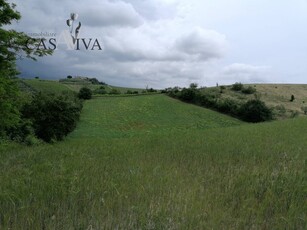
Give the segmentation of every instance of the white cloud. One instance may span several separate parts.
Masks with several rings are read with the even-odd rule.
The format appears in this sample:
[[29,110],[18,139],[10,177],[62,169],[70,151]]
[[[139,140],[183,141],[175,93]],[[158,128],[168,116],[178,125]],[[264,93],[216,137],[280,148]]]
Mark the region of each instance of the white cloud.
[[223,68],[222,73],[223,76],[227,79],[233,79],[236,81],[245,82],[243,83],[250,82],[256,83],[259,82],[265,82],[268,77],[269,72],[271,68],[272,67],[266,66],[256,66],[247,64],[239,63],[234,63]]

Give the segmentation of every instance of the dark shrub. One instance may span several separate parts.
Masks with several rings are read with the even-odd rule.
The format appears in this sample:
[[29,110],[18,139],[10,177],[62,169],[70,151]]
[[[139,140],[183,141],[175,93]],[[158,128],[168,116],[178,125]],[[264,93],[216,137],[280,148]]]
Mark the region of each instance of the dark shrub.
[[199,97],[199,101],[200,105],[205,106],[203,107],[214,108],[216,107],[216,103],[217,99],[212,95],[202,95]]
[[80,100],[74,95],[68,93],[55,96],[51,94],[44,94],[40,93],[35,95],[31,103],[25,106],[24,107],[22,112],[24,117],[31,120],[36,136],[47,142],[50,142],[54,140],[61,140],[69,133],[74,129],[79,118],[82,108],[82,104]]
[[185,88],[179,93],[179,99],[180,99],[187,102],[191,102],[195,100],[196,93],[195,90],[194,90],[190,88],[189,89]]
[[242,93],[247,94],[252,94],[256,92],[256,89],[254,87],[250,86],[246,88],[244,88],[240,91],[242,91]]
[[243,88],[243,84],[241,83],[236,82],[238,83],[233,84],[231,89],[235,91],[241,91]]
[[126,94],[132,94],[134,93],[130,90],[127,90]]
[[293,102],[295,100],[295,96],[293,95],[291,95],[291,97],[290,101]]
[[147,92],[153,93],[158,91],[152,88],[149,89],[147,89]]
[[216,105],[216,108],[219,112],[229,114],[235,116],[237,116],[239,114],[239,110],[240,106],[236,101],[229,99],[225,99],[223,100],[219,100]]
[[95,78],[90,78],[89,80],[92,84],[97,85],[101,84],[100,83],[99,80],[98,80]]
[[139,94],[139,92],[137,91],[133,91],[133,94]]
[[83,87],[82,87],[79,92],[78,95],[79,99],[81,99],[88,100],[92,98],[92,92],[89,88]]
[[268,121],[273,119],[272,111],[265,105],[265,103],[259,100],[250,100],[241,106],[240,111],[240,116],[243,120],[248,122],[252,122],[256,123],[257,122]]

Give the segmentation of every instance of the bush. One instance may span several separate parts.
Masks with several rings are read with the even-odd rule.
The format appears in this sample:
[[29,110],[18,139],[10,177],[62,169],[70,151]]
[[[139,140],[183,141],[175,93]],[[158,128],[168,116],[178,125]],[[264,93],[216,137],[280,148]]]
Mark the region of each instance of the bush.
[[116,89],[112,89],[109,93],[111,95],[117,95],[122,93],[120,91]]
[[101,94],[102,95],[107,94],[107,92],[103,86],[99,88],[94,90],[93,93],[96,94]]
[[212,95],[208,94],[206,95],[202,95],[199,97],[199,101],[200,105],[206,107],[210,108],[214,108],[216,107],[217,99]]
[[238,83],[233,84],[231,89],[234,91],[241,91],[243,88],[243,84],[241,83],[236,82]]
[[24,106],[22,113],[24,118],[31,120],[34,130],[36,136],[41,139],[47,142],[50,142],[54,140],[61,140],[69,133],[74,129],[81,113],[82,105],[81,101],[74,95],[66,93],[61,94],[56,96],[52,94],[44,94],[40,93],[35,95],[33,99],[30,104]]
[[291,95],[291,97],[290,101],[293,102],[295,100],[295,96],[293,95]]
[[255,122],[253,123],[259,122],[268,121],[273,119],[273,115],[271,109],[268,108],[265,104],[265,103],[259,100],[250,100],[241,106],[240,111],[240,116],[244,121],[251,122]]
[[146,90],[148,91],[146,92],[153,93],[157,92],[158,91],[152,88],[151,88]]
[[256,92],[256,89],[250,86],[248,88],[244,88],[240,91],[242,91],[242,93],[247,94],[252,94]]
[[223,100],[219,100],[216,104],[216,109],[220,112],[228,114],[235,116],[237,116],[239,114],[239,110],[240,106],[236,101],[229,99],[225,99]]
[[195,90],[194,90],[190,88],[189,89],[185,88],[180,92],[180,93],[178,97],[180,98],[178,99],[180,99],[187,102],[191,102],[195,100],[196,94]]
[[79,99],[81,99],[88,100],[92,98],[92,92],[89,88],[83,87],[82,87],[79,92],[78,95]]
[[7,130],[8,138],[14,141],[21,142],[19,143],[25,142],[26,138],[29,136],[34,136],[34,132],[33,125],[31,121],[31,120],[21,117],[23,118],[19,120],[18,124],[14,126]]

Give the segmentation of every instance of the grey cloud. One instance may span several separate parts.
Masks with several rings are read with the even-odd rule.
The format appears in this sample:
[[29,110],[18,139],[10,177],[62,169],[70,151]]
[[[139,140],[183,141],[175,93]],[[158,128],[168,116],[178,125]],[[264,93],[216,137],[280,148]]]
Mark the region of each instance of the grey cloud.
[[[61,78],[70,75],[83,75],[95,77],[110,84],[144,87],[144,84],[159,88],[175,85],[183,86],[188,85],[191,81],[202,80],[204,70],[204,64],[211,59],[223,57],[226,40],[224,36],[214,31],[208,31],[200,28],[192,29],[171,18],[173,13],[167,13],[168,11],[176,12],[176,6],[171,4],[164,4],[160,10],[157,1],[150,0],[146,1],[150,7],[146,8],[142,1],[133,1],[129,2],[119,1],[104,1],[92,0],[91,4],[80,0],[63,2],[57,1],[48,15],[48,6],[39,1],[29,0],[26,5],[23,1],[20,5],[25,19],[21,24],[23,29],[43,28],[50,29],[54,25],[56,32],[66,29],[65,21],[71,12],[79,13],[79,19],[82,23],[81,36],[102,37],[104,50],[100,52],[84,51],[67,51],[62,47],[54,52],[53,56],[41,58],[39,62],[23,61],[17,63],[24,75],[28,77],[38,75],[44,78]],[[40,21],[31,13],[33,5],[37,6],[35,11],[40,17]],[[146,11],[151,9],[153,13],[152,17]],[[166,20],[165,14],[171,16]]]
[[216,58],[220,58],[224,56],[226,51],[226,47],[227,45],[225,36],[214,31],[210,30],[206,30],[198,28],[193,31],[183,36],[176,41],[176,46],[178,50],[189,55],[193,56],[197,59],[205,61]]

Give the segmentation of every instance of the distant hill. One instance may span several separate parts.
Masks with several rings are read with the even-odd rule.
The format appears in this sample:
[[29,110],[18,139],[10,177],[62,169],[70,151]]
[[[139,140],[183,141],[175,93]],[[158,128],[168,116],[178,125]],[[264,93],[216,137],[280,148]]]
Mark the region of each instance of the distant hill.
[[51,93],[60,93],[60,92],[69,90],[77,92],[83,87],[86,87],[92,90],[99,89],[97,88],[103,87],[106,91],[108,94],[111,90],[115,89],[122,93],[122,94],[127,92],[128,90],[132,91],[136,91],[140,93],[146,89],[135,88],[121,87],[113,86],[105,84],[106,85],[97,84],[93,84],[89,81],[85,79],[77,79],[68,80],[70,79],[65,79],[65,81],[53,80],[30,79],[22,79],[21,81],[21,85],[23,89],[33,91],[39,91]]

